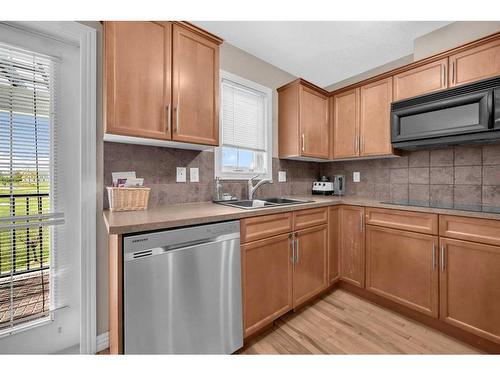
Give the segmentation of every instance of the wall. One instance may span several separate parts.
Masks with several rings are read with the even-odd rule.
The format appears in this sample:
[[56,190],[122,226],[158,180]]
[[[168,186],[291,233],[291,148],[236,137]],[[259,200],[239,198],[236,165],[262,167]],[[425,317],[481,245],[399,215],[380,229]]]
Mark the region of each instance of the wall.
[[[368,197],[382,201],[408,202],[413,204],[426,206],[430,205],[449,208],[468,209],[476,209],[480,206],[500,207],[500,144],[480,146],[459,146],[442,149],[406,152],[399,158],[329,163],[321,166],[321,173],[326,175],[341,174],[346,175],[346,195]],[[361,171],[361,181],[357,183],[352,182],[352,171]]]
[[[105,142],[104,153],[104,184],[108,186],[111,184],[111,171],[118,171],[135,170],[138,176],[143,177],[151,189],[149,205],[154,206],[168,204],[208,201],[212,200],[214,188],[214,153],[147,146],[119,144]],[[263,185],[256,193],[256,197],[265,197],[295,194],[309,195],[312,183],[319,175],[319,163],[313,163],[273,159],[273,183]],[[188,167],[198,167],[200,174],[200,183],[176,183],[176,166]],[[222,191],[244,199],[247,194],[247,181],[222,181]],[[278,170],[287,171],[287,180],[284,184],[278,182]],[[106,195],[104,202],[105,207],[109,206]],[[131,160],[129,155],[135,155]]]
[[222,43],[220,51],[220,65],[221,69],[258,83],[273,90],[273,98],[272,102],[273,110],[272,118],[273,122],[273,157],[278,157],[278,98],[276,89],[281,86],[297,78],[294,76],[254,56],[228,43]]
[[485,36],[500,31],[500,21],[493,21],[489,22],[483,21],[460,21],[455,22],[415,39],[414,44],[414,59],[418,60],[446,50],[456,47]]

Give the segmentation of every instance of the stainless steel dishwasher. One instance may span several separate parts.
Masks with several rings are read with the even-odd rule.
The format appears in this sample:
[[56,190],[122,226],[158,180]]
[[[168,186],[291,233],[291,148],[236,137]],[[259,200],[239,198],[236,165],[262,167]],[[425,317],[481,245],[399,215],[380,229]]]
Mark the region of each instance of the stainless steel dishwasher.
[[229,354],[242,347],[243,343],[239,220],[228,222],[128,236],[124,237],[124,353],[129,354]]

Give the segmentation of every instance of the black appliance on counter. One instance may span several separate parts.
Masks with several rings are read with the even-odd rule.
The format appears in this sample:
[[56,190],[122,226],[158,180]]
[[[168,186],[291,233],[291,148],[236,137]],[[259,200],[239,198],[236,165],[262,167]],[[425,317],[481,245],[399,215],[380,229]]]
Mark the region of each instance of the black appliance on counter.
[[391,141],[394,148],[409,150],[423,148],[441,147],[448,145],[495,142],[500,140],[500,77],[481,81],[475,83],[392,103],[391,108]]

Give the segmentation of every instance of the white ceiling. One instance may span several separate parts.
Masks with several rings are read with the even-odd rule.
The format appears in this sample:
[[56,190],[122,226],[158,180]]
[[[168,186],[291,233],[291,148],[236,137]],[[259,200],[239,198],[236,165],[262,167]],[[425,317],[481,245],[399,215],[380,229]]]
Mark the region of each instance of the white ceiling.
[[291,21],[201,21],[193,23],[221,37],[231,44],[296,76],[301,77],[323,87],[332,84],[413,53],[413,43],[414,39],[446,25],[451,22],[424,21]]

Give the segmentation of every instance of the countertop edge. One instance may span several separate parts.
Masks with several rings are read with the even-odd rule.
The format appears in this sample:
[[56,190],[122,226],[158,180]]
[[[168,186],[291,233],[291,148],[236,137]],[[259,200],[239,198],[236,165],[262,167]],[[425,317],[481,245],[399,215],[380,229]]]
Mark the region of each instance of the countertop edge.
[[[400,205],[383,203],[368,198],[324,197],[301,197],[317,201],[302,204],[247,210],[225,206],[225,212],[196,217],[184,217],[177,219],[172,219],[138,223],[112,225],[109,215],[127,214],[127,212],[112,213],[108,210],[103,210],[103,215],[108,235],[116,235],[150,231],[154,230],[165,229],[233,220],[237,220],[249,217],[261,216],[307,209],[341,205],[346,205],[388,209],[404,211],[418,212],[486,219],[500,220],[500,214],[459,210],[443,208],[435,208],[429,207]],[[190,203],[165,206],[165,208],[181,208],[194,207],[198,204],[203,205],[215,204],[220,210],[222,206],[211,202],[200,202],[198,203]]]

